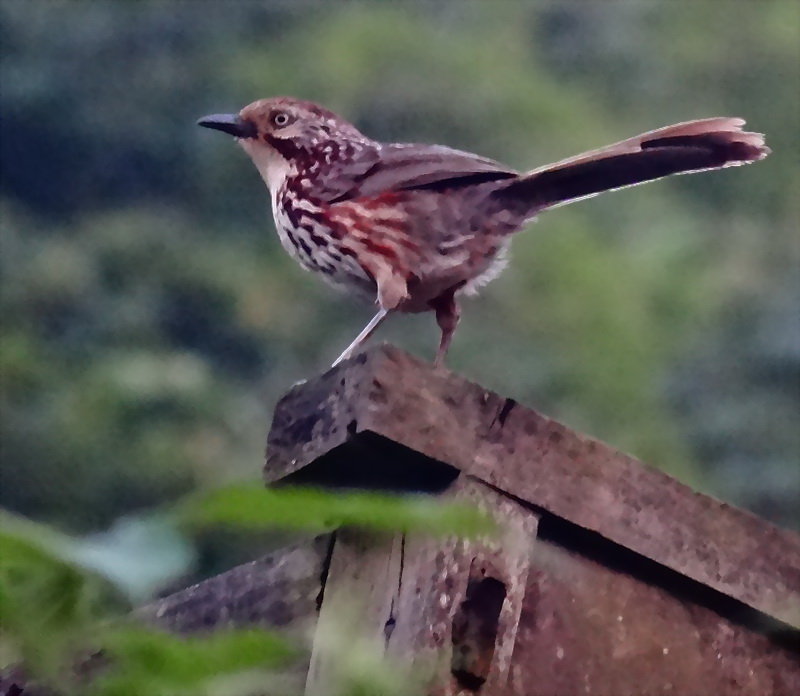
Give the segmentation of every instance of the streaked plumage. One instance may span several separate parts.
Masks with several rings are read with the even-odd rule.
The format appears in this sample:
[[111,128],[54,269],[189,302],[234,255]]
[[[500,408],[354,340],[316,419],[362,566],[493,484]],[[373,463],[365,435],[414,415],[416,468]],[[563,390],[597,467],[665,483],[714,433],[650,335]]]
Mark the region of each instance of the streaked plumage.
[[236,115],[219,115],[203,118],[199,124],[234,134],[253,161],[270,190],[276,227],[283,246],[303,267],[324,277],[330,283],[378,303],[380,312],[339,359],[349,356],[390,312],[435,311],[442,335],[436,362],[443,360],[459,318],[456,294],[473,291],[502,271],[509,238],[541,211],[604,192],[671,175],[734,166],[762,159],[769,153],[761,135],[742,131],[742,118],[715,118],[687,122],[663,128],[525,173],[518,172],[490,159],[439,145],[381,143],[368,138],[347,121],[311,102],[284,97],[255,101]]

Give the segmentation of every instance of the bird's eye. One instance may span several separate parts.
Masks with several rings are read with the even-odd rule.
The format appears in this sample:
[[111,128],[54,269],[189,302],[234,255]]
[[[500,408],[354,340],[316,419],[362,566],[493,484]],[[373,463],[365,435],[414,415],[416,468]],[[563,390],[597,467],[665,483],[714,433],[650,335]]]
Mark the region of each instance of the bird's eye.
[[291,120],[289,114],[282,112],[276,112],[272,117],[273,125],[280,127],[286,126]]

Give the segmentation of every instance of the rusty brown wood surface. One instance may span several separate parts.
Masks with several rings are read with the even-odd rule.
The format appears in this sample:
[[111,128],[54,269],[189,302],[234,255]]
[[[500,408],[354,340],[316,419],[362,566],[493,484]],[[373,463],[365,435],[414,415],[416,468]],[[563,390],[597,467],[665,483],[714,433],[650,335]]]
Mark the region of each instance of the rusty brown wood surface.
[[531,559],[531,542],[536,536],[537,515],[488,487],[467,479],[456,482],[444,495],[445,499],[467,500],[504,518],[502,535],[492,539],[467,541],[455,538],[438,540],[417,534],[378,537],[355,531],[338,531],[330,564],[313,652],[306,693],[310,696],[326,696],[337,691],[338,666],[342,660],[335,643],[351,646],[356,639],[363,641],[359,648],[390,659],[407,673],[420,678],[419,693],[441,696],[469,693],[495,694],[508,683]]
[[177,633],[192,633],[219,629],[257,626],[282,629],[297,635],[309,636],[316,622],[318,598],[320,594],[331,541],[330,534],[308,542],[280,549],[258,560],[238,566],[226,572],[157,600],[136,610],[135,617]]
[[[788,696],[800,693],[800,540],[798,536],[692,490],[624,454],[443,370],[436,370],[392,348],[379,347],[291,391],[278,406],[268,444],[267,479],[271,481],[423,491],[478,505],[502,523],[500,535],[483,540],[433,539],[420,534],[374,535],[347,529],[280,551],[140,608],[138,617],[181,633],[249,626],[277,627],[301,639],[311,637],[311,654],[281,676],[285,693],[334,694],[343,659],[370,652],[392,659],[418,681],[425,696],[561,696],[565,694],[708,694],[756,696]],[[46,694],[13,669],[0,676],[0,693]]]
[[486,540],[433,539],[416,534],[387,537],[347,531],[337,533],[326,583],[306,691],[309,696],[336,694],[340,664],[351,647],[390,658],[419,683],[414,693],[436,696],[559,696],[575,694],[611,694],[617,696],[713,694],[717,696],[789,696],[800,692],[800,654],[795,647],[720,614],[719,606],[704,606],[706,597],[659,576],[659,567],[641,568],[607,549],[581,548],[582,539],[544,528],[546,516],[478,481],[463,477],[450,486],[442,498],[468,500],[504,521],[502,535]]
[[562,694],[612,694],[619,696],[662,694],[733,696],[788,696],[800,692],[800,655],[791,647],[774,642],[770,637],[727,619],[687,597],[677,598],[669,589],[646,582],[626,572],[566,549],[557,543],[540,539],[535,544],[533,563],[527,582],[510,677],[502,689],[491,692],[492,696],[558,696]]
[[[378,346],[291,390],[277,406],[268,444],[265,474],[268,481],[302,479],[311,470],[313,480],[335,481],[340,471],[324,471],[324,463],[335,468],[352,458],[352,449],[384,441],[420,454],[414,465],[433,472],[437,467],[462,472],[521,500],[533,509],[545,511],[615,543],[789,625],[800,628],[800,536],[778,528],[746,512],[699,493],[627,455],[443,369],[436,369],[390,346]],[[404,474],[403,456],[378,457],[353,477],[386,475],[392,487]],[[424,471],[413,474],[418,486],[425,488]]]

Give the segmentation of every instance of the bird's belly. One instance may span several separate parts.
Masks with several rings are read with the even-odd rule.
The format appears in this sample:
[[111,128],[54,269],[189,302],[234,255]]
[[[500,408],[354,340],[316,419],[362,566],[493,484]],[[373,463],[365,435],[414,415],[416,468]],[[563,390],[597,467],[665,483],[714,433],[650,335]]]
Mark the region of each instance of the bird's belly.
[[384,290],[388,285],[405,286],[408,296],[393,307],[401,312],[422,312],[430,309],[430,303],[446,292],[456,290],[469,295],[498,275],[505,266],[505,250],[514,224],[487,213],[478,207],[445,205],[440,194],[426,191],[415,191],[391,198],[391,205],[380,197],[344,202],[330,207],[310,199],[279,195],[279,204],[273,199],[273,212],[277,231],[283,247],[304,268],[318,274],[332,286],[373,301],[380,295],[376,278],[381,280]]
[[479,289],[498,276],[507,264],[504,244],[502,248],[498,249],[497,254],[487,259],[482,259],[480,263],[466,263],[459,267],[451,269],[445,272],[439,271],[420,278],[413,277],[408,285],[408,297],[398,308],[399,312],[416,313],[431,310],[431,303],[443,294],[453,289],[459,294],[473,295],[477,293]]
[[373,301],[376,295],[377,289],[374,279],[367,274],[349,250],[343,247],[327,227],[309,214],[294,215],[292,220],[282,207],[278,206],[273,208],[276,231],[283,248],[305,269],[318,275],[336,289]]

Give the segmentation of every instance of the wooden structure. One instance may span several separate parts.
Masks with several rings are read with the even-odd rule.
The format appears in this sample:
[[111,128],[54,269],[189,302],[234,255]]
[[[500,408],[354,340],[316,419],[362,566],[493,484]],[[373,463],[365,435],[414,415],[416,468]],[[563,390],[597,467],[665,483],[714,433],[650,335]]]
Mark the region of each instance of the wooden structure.
[[269,437],[265,471],[267,482],[426,492],[447,499],[470,500],[502,522],[503,536],[489,541],[439,540],[413,534],[383,537],[342,530],[234,569],[139,610],[144,617],[180,632],[249,625],[278,627],[314,638],[309,663],[299,665],[286,687],[316,696],[333,694],[338,667],[329,645],[344,633],[342,619],[367,639],[373,648],[429,677],[427,695],[534,696],[676,694],[741,694],[755,696],[800,694],[800,537],[691,489],[630,457],[445,370],[437,370],[390,346],[379,346],[316,378],[296,386],[278,403]]
[[800,694],[800,537],[699,493],[632,458],[447,371],[431,367],[390,346],[381,345],[292,390],[278,403],[269,437],[265,473],[268,482],[417,491],[476,502],[503,523],[503,537],[489,541],[436,540],[412,534],[380,539],[345,530],[237,569],[167,599],[148,610],[179,631],[225,622],[291,626],[315,635],[309,666],[297,677],[309,695],[326,696],[337,674],[326,647],[345,615],[381,651],[418,671],[431,670],[429,694],[508,696],[584,694]]

